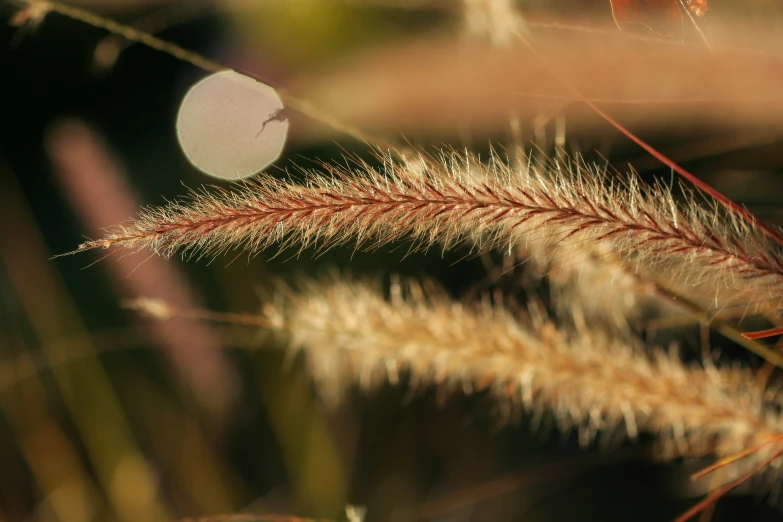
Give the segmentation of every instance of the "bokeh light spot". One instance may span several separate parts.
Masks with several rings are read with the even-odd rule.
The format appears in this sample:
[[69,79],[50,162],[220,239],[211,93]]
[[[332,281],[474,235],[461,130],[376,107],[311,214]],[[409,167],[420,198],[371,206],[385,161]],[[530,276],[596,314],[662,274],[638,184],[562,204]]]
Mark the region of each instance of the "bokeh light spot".
[[224,179],[239,179],[248,177],[264,169],[278,158],[285,143],[289,123],[283,112],[283,104],[273,88],[233,71],[224,71],[205,78],[192,87],[183,100],[177,120],[177,133],[182,150],[193,165],[207,174]]

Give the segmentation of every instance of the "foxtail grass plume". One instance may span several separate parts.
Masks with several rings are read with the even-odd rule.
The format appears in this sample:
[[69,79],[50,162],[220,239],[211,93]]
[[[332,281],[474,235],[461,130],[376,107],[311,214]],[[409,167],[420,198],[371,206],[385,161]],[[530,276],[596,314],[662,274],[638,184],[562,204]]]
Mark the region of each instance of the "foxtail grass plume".
[[668,186],[644,186],[633,173],[619,181],[604,170],[576,160],[550,161],[520,169],[510,167],[494,155],[487,164],[470,155],[445,152],[436,158],[423,155],[396,163],[386,156],[380,169],[356,159],[354,168],[324,164],[325,173],[306,172],[303,182],[265,178],[248,182],[240,189],[193,192],[187,199],[142,211],[137,220],[109,229],[105,237],[82,244],[77,251],[114,247],[151,251],[161,255],[214,256],[233,249],[254,254],[269,248],[302,250],[312,247],[319,251],[343,244],[372,249],[396,240],[411,240],[413,249],[452,248],[464,243],[475,249],[495,248],[510,249],[523,245],[568,262],[569,256],[585,248],[606,250],[636,273],[649,275],[667,288],[715,309],[739,305],[768,313],[783,308],[783,255],[781,247],[747,222],[710,201],[700,201],[695,193],[686,191],[684,201],[678,202]]
[[[561,430],[577,429],[582,445],[598,439],[612,445],[624,437],[634,439],[644,432],[658,437],[662,456],[669,458],[711,455],[727,456],[783,435],[783,419],[749,369],[717,368],[708,360],[701,365],[687,366],[673,350],[646,349],[639,340],[623,341],[588,328],[554,323],[536,309],[520,310],[489,299],[468,303],[453,300],[431,283],[395,282],[388,293],[378,284],[333,279],[301,282],[296,289],[286,288],[277,293],[279,300],[265,307],[264,318],[271,329],[278,331],[292,351],[301,352],[322,396],[329,405],[338,403],[348,388],[357,385],[365,391],[406,380],[413,388],[435,387],[445,391],[472,393],[487,391],[533,415],[533,422],[550,413]],[[733,466],[738,473],[774,454],[781,444],[769,444]]]

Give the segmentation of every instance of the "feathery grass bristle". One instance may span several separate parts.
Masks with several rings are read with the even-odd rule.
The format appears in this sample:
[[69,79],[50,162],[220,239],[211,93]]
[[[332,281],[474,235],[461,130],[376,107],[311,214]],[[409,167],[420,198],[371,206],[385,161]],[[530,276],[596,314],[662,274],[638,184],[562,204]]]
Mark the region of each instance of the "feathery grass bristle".
[[[473,302],[452,300],[432,283],[394,283],[388,298],[379,283],[357,283],[343,278],[301,281],[296,288],[278,292],[284,299],[265,314],[293,351],[304,353],[307,367],[327,403],[336,404],[353,384],[370,391],[388,382],[396,385],[405,377],[412,388],[435,387],[446,391],[472,393],[487,390],[538,418],[550,413],[561,430],[576,429],[583,445],[597,438],[614,445],[622,435],[634,439],[644,432],[657,436],[661,443],[661,455],[666,458],[714,455],[724,457],[783,434],[783,418],[756,382],[752,371],[735,367],[719,368],[705,360],[702,365],[685,365],[675,351],[645,348],[640,340],[623,340],[589,328],[553,322],[536,307],[521,310],[487,298]],[[764,444],[727,464],[743,471],[771,456],[781,444]]]
[[167,257],[181,251],[185,256],[212,257],[234,249],[255,254],[268,248],[322,251],[344,243],[371,250],[397,240],[409,240],[416,251],[438,246],[446,250],[465,243],[474,249],[528,247],[565,262],[575,252],[599,248],[617,258],[637,273],[651,276],[671,290],[687,289],[686,294],[715,309],[739,305],[767,313],[783,307],[783,255],[779,246],[750,224],[714,203],[698,201],[697,194],[685,190],[685,201],[677,202],[669,186],[645,186],[633,173],[618,181],[605,171],[577,160],[549,161],[523,169],[512,169],[495,154],[487,164],[470,155],[444,152],[439,157],[421,156],[396,163],[386,156],[380,169],[358,160],[354,169],[324,164],[325,172],[305,172],[304,183],[267,177],[248,182],[235,191],[221,189],[191,193],[188,199],[143,211],[137,220],[108,230],[104,238],[82,244],[78,250],[114,247],[151,251]]

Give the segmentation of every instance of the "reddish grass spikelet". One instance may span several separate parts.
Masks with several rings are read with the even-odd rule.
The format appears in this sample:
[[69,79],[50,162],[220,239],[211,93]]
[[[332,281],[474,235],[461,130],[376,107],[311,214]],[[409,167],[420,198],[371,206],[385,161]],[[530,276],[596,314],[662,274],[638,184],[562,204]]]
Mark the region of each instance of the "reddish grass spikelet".
[[515,171],[495,157],[486,165],[473,157],[444,152],[439,158],[421,157],[396,163],[387,157],[381,170],[357,160],[357,169],[324,164],[328,174],[307,172],[303,183],[265,178],[249,182],[236,191],[193,192],[187,200],[144,210],[136,221],[109,229],[104,238],[81,244],[79,251],[116,246],[136,250],[149,250],[168,257],[179,251],[188,256],[214,256],[233,249],[254,254],[276,245],[280,251],[290,248],[300,251],[313,246],[319,252],[343,243],[371,249],[397,240],[410,239],[414,249],[426,249],[440,244],[445,250],[464,243],[474,248],[511,248],[521,244],[567,262],[571,254],[585,248],[607,250],[638,273],[650,275],[672,290],[687,288],[685,294],[711,308],[746,305],[754,310],[770,312],[783,308],[783,255],[780,247],[753,226],[714,203],[704,206],[687,189],[685,202],[678,203],[667,186],[644,186],[633,174],[624,182],[610,181],[605,172],[577,161],[552,162]]

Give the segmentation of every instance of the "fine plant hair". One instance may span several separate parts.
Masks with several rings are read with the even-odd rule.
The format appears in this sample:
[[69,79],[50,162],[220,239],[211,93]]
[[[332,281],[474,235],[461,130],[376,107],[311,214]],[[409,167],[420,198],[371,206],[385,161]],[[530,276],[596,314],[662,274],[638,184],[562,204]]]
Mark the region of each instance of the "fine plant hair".
[[534,248],[522,248],[516,255],[517,262],[526,269],[525,276],[534,280],[545,280],[555,298],[558,314],[572,315],[572,303],[579,303],[586,320],[621,331],[633,326],[646,315],[657,317],[672,312],[676,313],[675,304],[657,291],[654,282],[644,280],[632,272],[614,253],[608,244],[594,244],[590,249],[588,244],[578,248],[561,247],[561,251],[553,254],[552,250],[558,248],[555,244],[548,249]]
[[[354,282],[346,277],[334,277],[318,280],[302,279],[293,287],[281,285],[254,323],[277,333],[294,354],[300,352],[323,400],[332,407],[340,402],[348,389],[356,385],[364,391],[373,391],[386,384],[406,382],[414,391],[435,387],[441,392],[491,393],[506,404],[506,411],[531,413],[534,429],[545,415],[551,415],[560,431],[576,430],[582,446],[597,440],[605,446],[646,433],[657,436],[661,458],[729,456],[754,445],[764,444],[783,435],[783,417],[755,381],[754,372],[739,368],[716,368],[709,359],[698,365],[685,365],[675,350],[647,349],[639,339],[615,336],[587,327],[579,320],[553,322],[534,300],[527,309],[487,297],[473,301],[455,301],[433,283],[394,280],[388,292],[378,282]],[[139,299],[131,306],[161,320],[187,313],[158,300]],[[770,445],[731,466],[731,473],[741,473],[774,455],[775,445]],[[226,320],[220,313],[212,319]],[[579,307],[571,308],[578,317]]]
[[103,238],[81,244],[78,251],[116,246],[134,250],[149,250],[167,257],[180,251],[187,256],[214,256],[233,249],[254,254],[271,247],[301,251],[311,246],[320,251],[345,243],[371,249],[401,239],[410,239],[412,249],[426,249],[438,245],[447,250],[464,243],[475,249],[497,248],[506,249],[524,245],[567,260],[572,249],[606,248],[636,273],[650,276],[670,290],[715,309],[742,305],[750,310],[771,313],[783,307],[783,255],[780,247],[750,224],[712,203],[699,201],[696,194],[685,190],[685,200],[678,203],[666,185],[646,186],[633,174],[619,181],[605,171],[576,159],[552,160],[522,168],[511,168],[495,154],[486,164],[471,155],[445,151],[436,157],[422,155],[397,162],[386,156],[380,169],[356,159],[354,168],[323,164],[326,173],[306,172],[303,183],[266,177],[246,183],[241,189],[192,192],[189,199],[142,211],[137,220],[109,229]]

